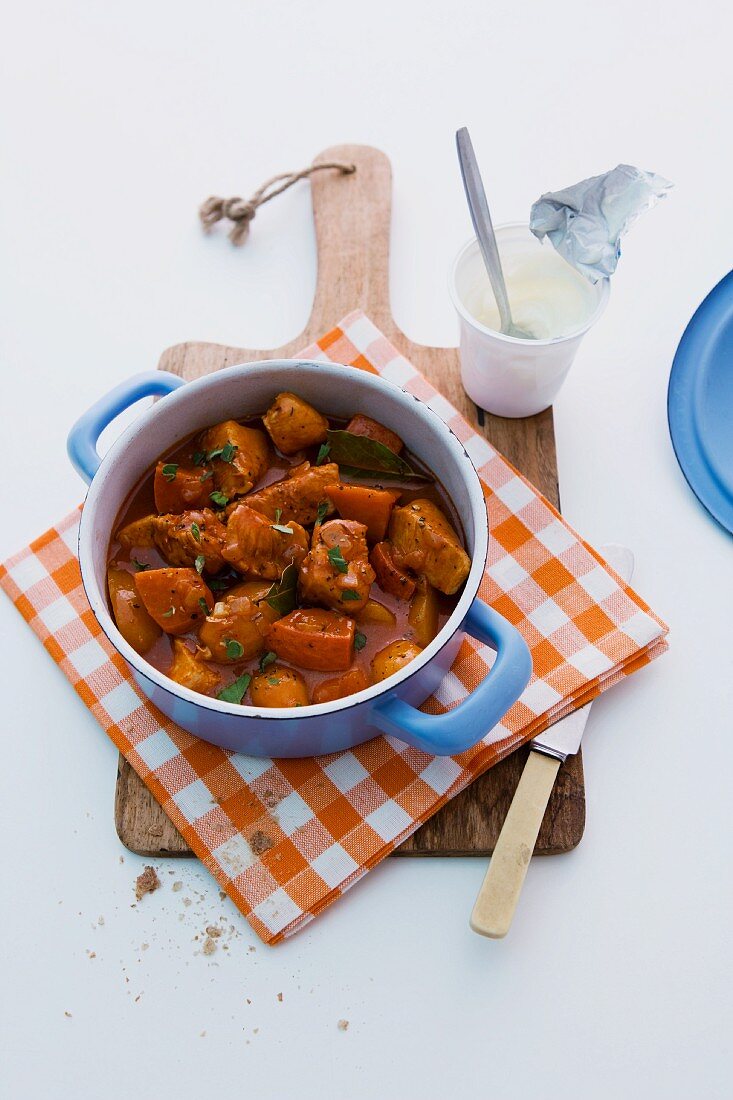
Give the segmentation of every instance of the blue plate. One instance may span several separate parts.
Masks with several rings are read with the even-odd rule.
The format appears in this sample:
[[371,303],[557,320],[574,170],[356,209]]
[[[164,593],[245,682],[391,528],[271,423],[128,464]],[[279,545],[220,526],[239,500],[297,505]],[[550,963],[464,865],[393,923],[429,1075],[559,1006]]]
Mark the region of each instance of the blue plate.
[[684,333],[673,361],[668,390],[668,417],[670,433],[678,462],[691,488],[705,508],[728,531],[733,533],[733,270],[713,289],[694,314]]

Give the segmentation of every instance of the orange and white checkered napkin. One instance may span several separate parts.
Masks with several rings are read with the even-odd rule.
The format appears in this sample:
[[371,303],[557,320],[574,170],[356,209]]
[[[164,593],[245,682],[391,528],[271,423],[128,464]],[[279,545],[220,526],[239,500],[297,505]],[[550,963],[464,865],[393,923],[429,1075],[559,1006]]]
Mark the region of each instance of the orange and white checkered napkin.
[[[534,673],[520,700],[478,746],[455,758],[432,757],[383,735],[349,751],[318,758],[274,761],[225,752],[182,731],[156,710],[136,687],[124,662],[105,639],[84,597],[76,555],[78,510],[0,568],[0,583],[93,714],[153,793],[193,849],[264,940],[272,944],[298,930],[344,892],[473,779],[537,733],[663,652],[667,628],[555,511],[392,346],[362,313],[354,313],[302,355],[378,372],[429,404],[454,430],[475,463],[485,488],[491,533],[489,557],[480,595],[520,629],[532,652]],[[455,705],[483,678],[493,657],[491,650],[466,638],[451,671],[424,708],[437,713]]]

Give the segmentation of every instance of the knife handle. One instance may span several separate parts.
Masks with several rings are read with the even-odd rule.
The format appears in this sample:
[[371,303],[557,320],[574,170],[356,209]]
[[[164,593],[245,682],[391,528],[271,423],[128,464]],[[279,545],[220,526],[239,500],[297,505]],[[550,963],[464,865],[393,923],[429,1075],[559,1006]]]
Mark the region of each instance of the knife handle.
[[470,919],[471,930],[491,938],[503,938],[509,930],[548,802],[554,786],[561,761],[556,758],[531,750],[476,900]]

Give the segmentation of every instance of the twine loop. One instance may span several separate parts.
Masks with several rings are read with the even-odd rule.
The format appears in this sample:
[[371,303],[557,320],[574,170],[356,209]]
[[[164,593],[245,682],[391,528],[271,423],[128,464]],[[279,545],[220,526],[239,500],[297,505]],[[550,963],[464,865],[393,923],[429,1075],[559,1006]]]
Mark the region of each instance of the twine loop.
[[228,238],[236,245],[243,244],[249,233],[249,228],[258,208],[301,180],[310,177],[313,173],[323,170],[336,170],[345,176],[356,171],[356,165],[339,162],[322,162],[296,172],[281,173],[270,178],[247,200],[235,196],[227,199],[212,195],[200,205],[199,214],[204,230],[209,231],[221,220],[226,219],[232,223]]

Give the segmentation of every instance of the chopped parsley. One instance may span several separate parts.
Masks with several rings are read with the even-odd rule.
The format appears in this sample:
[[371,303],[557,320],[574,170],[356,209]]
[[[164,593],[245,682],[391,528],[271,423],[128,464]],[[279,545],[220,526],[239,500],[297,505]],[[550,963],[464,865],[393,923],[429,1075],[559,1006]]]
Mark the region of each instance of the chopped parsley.
[[221,448],[212,451],[208,453],[207,460],[210,462],[218,458],[227,463],[231,464],[238,447],[227,440],[227,443]]
[[355,650],[359,651],[363,649],[367,642],[367,638],[363,633],[357,632],[354,637],[354,644]]
[[331,448],[329,443],[323,443],[320,447],[316,458],[315,465],[320,466],[324,461],[328,455]]
[[225,494],[218,490],[216,490],[210,494],[210,498],[214,504],[222,508],[228,504],[229,498]]
[[203,466],[206,462],[206,453],[202,451],[196,451],[193,455],[193,464],[198,467]]
[[141,562],[133,557],[132,562],[136,571],[144,571],[150,569],[151,567],[149,564]]
[[217,578],[213,578],[208,582],[209,588],[213,591],[223,591],[228,587],[227,582]]
[[276,686],[280,684],[280,678],[273,676],[268,678],[267,683],[272,686]]
[[245,673],[234,681],[215,696],[218,700],[236,704],[241,704],[243,698],[248,688],[252,678],[249,673]]
[[330,506],[330,502],[327,500],[319,502],[316,520],[316,524],[320,525],[328,514]]
[[167,481],[171,482],[175,479],[179,466],[178,464],[170,463],[163,466],[161,472]]
[[276,523],[271,525],[272,529],[280,533],[288,535],[293,535],[293,528]]
[[191,532],[193,536],[196,541],[200,541],[200,527],[195,521],[191,523]]
[[277,659],[276,652],[270,651],[262,655],[259,664],[260,672],[264,672],[266,667]]
[[162,618],[168,618],[172,617],[175,612],[175,607],[171,606],[168,610],[162,613]]
[[200,478],[200,482],[203,483],[213,476],[213,470],[207,470],[202,473]]
[[200,574],[202,574],[205,564],[205,557],[203,554],[199,554],[195,560],[195,565],[196,571]]
[[348,564],[343,557],[340,546],[335,546],[328,550],[327,556],[332,565],[341,573],[348,573]]
[[243,656],[244,650],[240,642],[234,639],[224,639],[227,658],[231,660],[238,660]]
[[359,593],[351,589],[347,589],[342,591],[341,598],[342,601],[358,601],[360,598]]
[[208,616],[210,613],[210,609],[207,604],[205,599],[201,596],[198,601],[200,607],[204,613],[205,616]]

